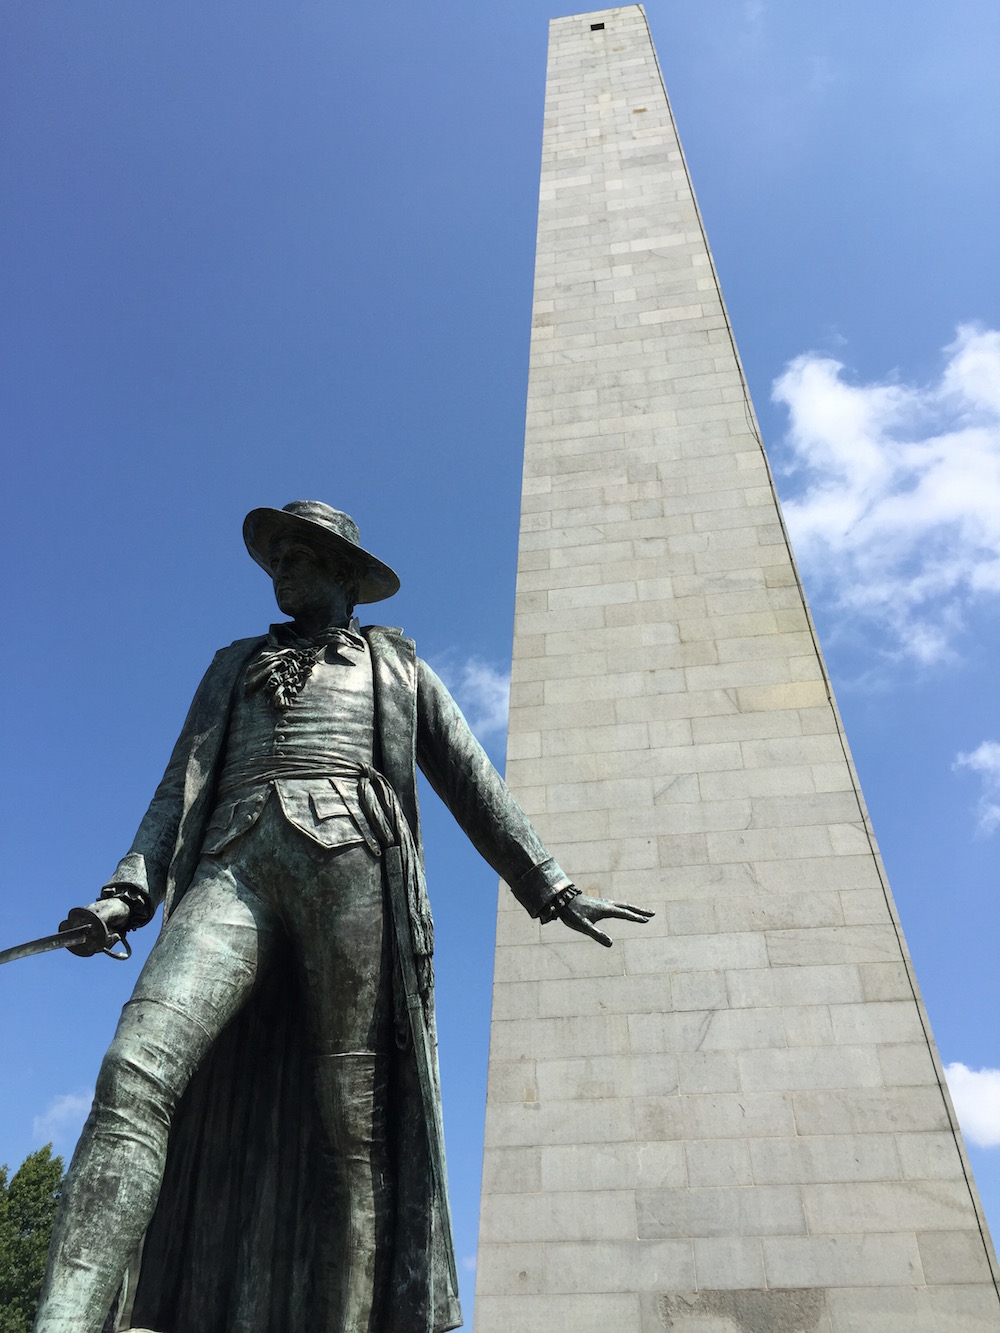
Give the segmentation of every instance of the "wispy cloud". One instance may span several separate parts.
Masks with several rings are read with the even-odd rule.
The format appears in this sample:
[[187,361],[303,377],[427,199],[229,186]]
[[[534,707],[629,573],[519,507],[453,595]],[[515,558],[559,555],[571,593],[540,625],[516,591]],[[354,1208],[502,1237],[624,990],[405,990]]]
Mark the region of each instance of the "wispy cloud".
[[946,349],[942,375],[929,385],[882,382],[851,384],[841,360],[809,353],[794,359],[773,385],[773,400],[785,405],[789,413],[787,477],[802,484],[783,506],[797,555],[807,573],[813,597],[830,599],[840,612],[875,632],[883,648],[929,664],[949,656],[971,601],[1000,593],[1000,332],[966,324]]
[[953,766],[956,770],[960,768],[967,768],[979,774],[982,784],[982,790],[977,806],[978,825],[981,832],[988,835],[1000,827],[1000,743],[993,741],[984,741],[974,750],[967,753],[959,753]]
[[52,1142],[57,1151],[64,1151],[74,1146],[90,1109],[94,1094],[92,1089],[56,1096],[41,1114],[34,1117],[32,1133],[35,1140],[41,1143]]
[[957,1061],[944,1067],[950,1092],[964,1136],[978,1146],[985,1148],[1000,1146],[1000,1069],[987,1068],[974,1070]]
[[504,732],[507,727],[509,707],[510,673],[498,671],[485,662],[471,657],[464,665],[458,687],[458,697],[469,718],[470,724],[478,734],[494,734]]
[[463,710],[472,729],[481,740],[506,733],[509,707],[510,673],[499,671],[478,657],[472,656],[457,664],[448,658],[436,664],[436,668]]
[[477,1259],[476,1255],[470,1255],[463,1257],[461,1263],[464,1270],[471,1273],[475,1273],[477,1266]]

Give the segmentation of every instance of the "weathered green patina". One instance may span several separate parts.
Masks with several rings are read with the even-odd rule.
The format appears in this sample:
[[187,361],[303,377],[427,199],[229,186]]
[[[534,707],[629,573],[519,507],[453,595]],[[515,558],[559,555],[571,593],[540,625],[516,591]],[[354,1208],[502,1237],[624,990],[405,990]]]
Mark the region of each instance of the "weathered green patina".
[[461,1324],[445,1178],[433,1000],[433,931],[423,869],[416,791],[418,765],[471,840],[528,911],[611,943],[597,923],[606,916],[645,921],[642,910],[579,895],[542,843],[472,733],[448,691],[399,629],[357,626],[352,604],[389,596],[399,584],[391,570],[362,549],[352,519],[316,501],[251,513],[244,531],[251,554],[272,574],[279,606],[293,621],[219,651],[197,693],[161,783],[132,845],[103,891],[110,907],[128,901],[135,926],[149,920],[162,900],[165,922],[101,1069],[94,1105],[69,1173],[36,1324],[37,1333],[99,1333],[120,1289],[115,1327],[210,1333],[438,1333]]

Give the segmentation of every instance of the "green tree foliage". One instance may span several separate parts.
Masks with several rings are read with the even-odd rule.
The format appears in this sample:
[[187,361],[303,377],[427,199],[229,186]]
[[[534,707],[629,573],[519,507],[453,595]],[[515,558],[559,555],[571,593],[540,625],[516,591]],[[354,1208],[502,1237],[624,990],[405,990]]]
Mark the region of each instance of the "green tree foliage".
[[45,1260],[63,1176],[63,1163],[60,1156],[53,1157],[50,1144],[26,1158],[8,1183],[8,1167],[0,1165],[0,1333],[30,1333],[44,1270]]

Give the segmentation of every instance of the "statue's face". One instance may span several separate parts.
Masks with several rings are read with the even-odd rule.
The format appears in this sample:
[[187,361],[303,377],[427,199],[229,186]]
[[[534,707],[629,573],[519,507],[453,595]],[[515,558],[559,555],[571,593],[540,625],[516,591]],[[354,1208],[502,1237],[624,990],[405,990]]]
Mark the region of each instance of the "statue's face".
[[338,604],[347,602],[347,571],[306,544],[292,540],[283,542],[277,546],[271,568],[275,596],[281,611],[295,619],[325,614]]

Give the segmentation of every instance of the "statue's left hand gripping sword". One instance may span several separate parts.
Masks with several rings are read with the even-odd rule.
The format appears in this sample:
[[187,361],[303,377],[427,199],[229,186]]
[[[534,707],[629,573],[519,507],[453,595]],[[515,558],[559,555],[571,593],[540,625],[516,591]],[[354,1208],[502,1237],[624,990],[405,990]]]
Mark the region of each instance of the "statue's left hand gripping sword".
[[[118,961],[126,961],[131,955],[132,950],[125,937],[131,913],[130,905],[125,899],[111,897],[84,907],[73,907],[57,933],[0,952],[0,965],[21,959],[63,948],[78,956],[87,957],[102,953]],[[120,944],[122,952],[115,951]]]

